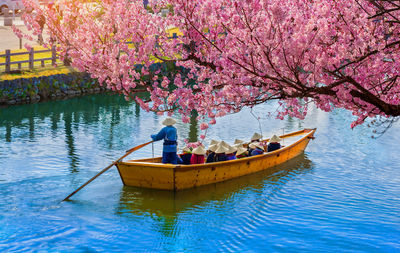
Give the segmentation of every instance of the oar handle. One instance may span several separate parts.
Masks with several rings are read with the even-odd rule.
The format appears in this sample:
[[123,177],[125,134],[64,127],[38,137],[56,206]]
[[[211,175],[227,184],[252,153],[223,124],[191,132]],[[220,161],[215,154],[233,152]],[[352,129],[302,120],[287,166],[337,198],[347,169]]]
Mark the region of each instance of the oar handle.
[[99,176],[105,172],[118,162],[127,156],[131,153],[153,142],[154,141],[150,141],[150,142],[145,143],[135,147],[129,150],[121,157],[105,168],[93,177],[86,182],[73,192],[64,199],[63,200],[63,201],[67,200],[72,196],[83,188]]
[[132,148],[126,151],[126,153],[124,157],[137,150],[149,144],[154,142],[155,141],[151,141],[146,143],[145,143],[138,146]]

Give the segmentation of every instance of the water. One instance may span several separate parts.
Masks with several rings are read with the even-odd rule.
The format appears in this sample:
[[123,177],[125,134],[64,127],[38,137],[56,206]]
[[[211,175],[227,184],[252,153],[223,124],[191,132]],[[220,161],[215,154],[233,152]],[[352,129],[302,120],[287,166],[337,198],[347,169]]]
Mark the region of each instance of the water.
[[[97,179],[67,202],[59,202],[66,196],[130,148],[149,141],[149,136],[160,129],[162,119],[152,113],[144,113],[133,103],[126,102],[118,96],[94,95],[69,100],[0,108],[0,252],[108,252],[112,251],[133,252],[216,252],[297,252],[301,251],[346,252],[400,252],[400,204],[399,125],[395,125],[380,139],[370,139],[371,129],[364,126],[351,130],[349,126],[352,120],[350,113],[339,110],[328,114],[314,109],[304,121],[289,119],[282,121],[264,117],[266,111],[273,110],[274,105],[260,105],[253,112],[261,118],[263,134],[268,137],[275,133],[281,134],[307,127],[318,127],[315,140],[310,143],[305,153],[285,164],[270,170],[228,181],[172,194],[168,192],[123,186],[116,169],[111,170]],[[236,138],[247,140],[259,129],[257,120],[246,111],[220,119],[207,133],[208,138],[224,139],[231,142]],[[196,126],[177,123],[180,143],[189,136],[193,138],[198,132]],[[151,145],[133,153],[129,158],[143,158],[152,156]],[[155,155],[161,154],[162,143],[155,143]]]

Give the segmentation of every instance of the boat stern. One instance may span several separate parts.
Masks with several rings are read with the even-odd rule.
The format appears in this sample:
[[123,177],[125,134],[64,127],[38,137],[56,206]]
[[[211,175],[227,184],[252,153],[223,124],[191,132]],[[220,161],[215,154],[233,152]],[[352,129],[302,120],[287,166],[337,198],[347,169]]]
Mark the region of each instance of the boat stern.
[[167,190],[174,190],[174,167],[177,165],[167,164],[159,164],[154,167],[154,163],[146,162],[127,162],[120,162],[116,164],[122,181],[124,185],[148,188]]

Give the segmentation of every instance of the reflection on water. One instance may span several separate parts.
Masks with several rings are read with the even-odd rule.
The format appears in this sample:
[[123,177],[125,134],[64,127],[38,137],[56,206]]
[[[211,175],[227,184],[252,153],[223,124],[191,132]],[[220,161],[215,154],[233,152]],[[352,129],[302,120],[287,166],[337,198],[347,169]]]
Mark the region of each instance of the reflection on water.
[[261,194],[264,189],[269,189],[269,193],[262,197],[268,199],[268,195],[272,195],[283,187],[287,181],[294,180],[298,175],[310,172],[313,168],[313,164],[308,158],[306,154],[303,153],[288,162],[260,172],[221,182],[176,192],[124,186],[121,191],[120,201],[117,214],[124,215],[131,213],[142,215],[148,215],[157,219],[161,217],[167,218],[170,217],[175,217],[180,213],[198,206],[202,206],[211,201],[218,201],[222,206],[225,202],[229,202],[238,192],[255,191]]
[[[153,128],[155,133],[163,126],[158,122],[160,118],[153,114],[149,114],[141,115],[142,112],[139,106],[131,101],[127,102],[122,96],[98,94],[98,95],[87,96],[70,99],[62,101],[49,101],[45,103],[33,104],[4,108],[0,110],[0,140],[4,138],[5,142],[13,142],[14,139],[18,141],[22,139],[31,142],[40,142],[43,134],[48,126],[53,138],[63,138],[67,152],[70,172],[78,172],[81,159],[81,153],[77,149],[77,145],[85,141],[81,138],[89,136],[79,136],[89,128],[96,128],[96,132],[94,138],[105,141],[105,148],[109,150],[120,149],[126,150],[130,147],[122,144],[126,140],[130,140],[130,135],[138,138],[142,138],[142,128]],[[194,111],[191,117],[190,124],[183,124],[179,122],[177,125],[181,145],[183,143],[183,139],[187,138],[191,141],[197,141],[198,130],[196,118],[198,114]],[[146,135],[144,139],[148,141],[149,136]],[[151,123],[151,117],[155,122]],[[28,136],[24,135],[28,132]]]
[[[111,169],[74,196],[73,201],[60,203],[61,200],[130,148],[149,141],[150,135],[161,130],[163,117],[142,111],[137,105],[118,96],[101,94],[65,100],[0,108],[0,252],[108,252],[112,251],[141,252],[207,252],[224,251],[228,252],[337,251],[372,251],[396,252],[400,247],[398,236],[400,232],[400,201],[399,126],[395,126],[378,140],[371,139],[369,130],[364,125],[350,130],[351,114],[340,110],[327,114],[311,107],[305,121],[291,118],[280,121],[264,116],[276,110],[276,104],[270,103],[254,107],[253,111],[260,119],[264,137],[295,131],[305,127],[317,128],[316,139],[309,144],[304,154],[280,166],[254,174],[215,184],[173,193],[166,191],[149,190],[123,186],[116,169]],[[207,130],[206,144],[212,139],[224,140],[231,143],[236,139],[249,140],[253,133],[260,131],[258,122],[248,109],[241,112],[221,118]],[[199,132],[197,124],[183,124],[177,115],[172,115],[176,118],[180,148],[185,138],[195,141]],[[150,145],[133,153],[128,159],[151,157],[152,151]],[[156,157],[162,154],[162,141],[154,144]]]
[[190,122],[189,139],[188,137],[189,142],[194,142],[198,141],[198,123],[196,119],[196,118],[198,115],[197,111],[193,110],[190,118]]

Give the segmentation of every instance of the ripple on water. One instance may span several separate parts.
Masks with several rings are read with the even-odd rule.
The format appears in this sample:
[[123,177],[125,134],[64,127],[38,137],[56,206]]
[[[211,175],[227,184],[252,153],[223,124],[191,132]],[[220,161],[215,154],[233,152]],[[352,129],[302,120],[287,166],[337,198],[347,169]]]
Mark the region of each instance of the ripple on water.
[[[263,135],[268,138],[273,134],[285,133],[305,127],[318,127],[315,140],[311,142],[305,153],[290,162],[269,170],[221,183],[175,193],[124,187],[115,168],[110,170],[73,197],[72,201],[60,203],[60,200],[130,148],[148,141],[149,137],[161,128],[161,117],[141,111],[138,107],[116,96],[96,95],[75,99],[6,108],[0,115],[0,227],[0,251],[85,252],[119,251],[136,252],[188,252],[226,251],[230,252],[309,251],[372,251],[394,252],[399,250],[400,220],[400,178],[398,124],[394,126],[383,138],[375,140],[368,138],[370,129],[362,126],[350,130],[351,115],[339,110],[329,114],[310,108],[310,113],[304,121],[293,119],[279,121],[262,116],[276,108],[273,103],[256,107],[252,110],[260,119]],[[231,143],[236,138],[248,140],[254,132],[261,132],[257,121],[248,109],[240,113],[222,118],[207,131],[207,139],[223,139]],[[178,123],[179,141],[199,133],[196,127]],[[152,145],[133,153],[130,158],[152,157]],[[162,142],[154,144],[156,157],[161,154]]]

